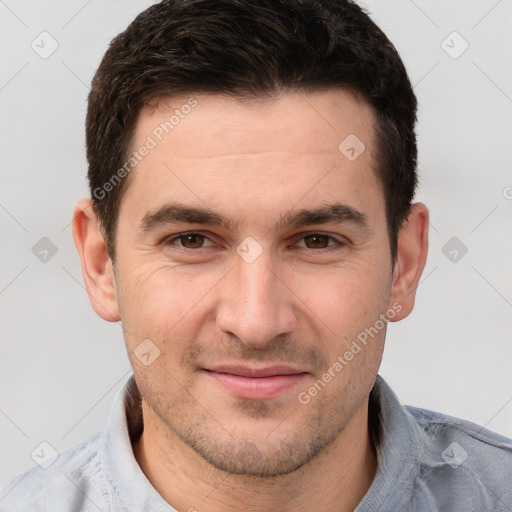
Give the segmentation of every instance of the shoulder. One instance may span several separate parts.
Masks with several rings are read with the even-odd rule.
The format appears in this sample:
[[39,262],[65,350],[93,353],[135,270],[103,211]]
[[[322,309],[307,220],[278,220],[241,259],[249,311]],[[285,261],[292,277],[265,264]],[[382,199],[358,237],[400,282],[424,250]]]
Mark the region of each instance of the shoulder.
[[[469,502],[484,510],[501,510],[501,506],[512,507],[512,440],[471,422],[436,412],[405,405],[405,410],[415,425],[419,453],[417,454],[415,486],[418,490],[417,497],[427,495],[436,496],[437,505],[450,503],[450,510],[460,510],[450,501],[458,496],[459,502],[465,495],[466,504],[458,502],[460,507],[467,506]],[[440,506],[439,510],[446,509]]]
[[4,485],[0,490],[0,512],[6,511],[13,512],[49,511],[56,512],[68,510],[72,503],[74,511],[102,510],[106,509],[103,502],[105,496],[109,491],[103,474],[98,446],[101,433],[97,433],[85,441],[58,454],[54,457],[16,477]]
[[[410,406],[403,407],[414,420],[421,434],[420,439],[428,446],[438,449],[452,442],[464,443],[475,455],[488,455],[502,459],[505,464],[512,465],[512,440],[472,422],[437,412]],[[480,459],[474,463],[483,462],[484,459]]]

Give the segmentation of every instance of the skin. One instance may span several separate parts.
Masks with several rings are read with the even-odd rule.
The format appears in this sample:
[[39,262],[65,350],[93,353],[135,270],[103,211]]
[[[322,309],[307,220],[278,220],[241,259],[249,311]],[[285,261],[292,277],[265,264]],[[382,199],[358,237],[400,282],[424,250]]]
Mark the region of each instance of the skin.
[[[428,209],[416,202],[400,232],[397,262],[392,266],[382,190],[375,173],[374,110],[350,91],[338,89],[309,93],[283,92],[271,99],[245,100],[212,95],[194,95],[198,105],[137,165],[121,203],[117,236],[115,268],[110,259],[89,199],[80,200],[74,213],[73,232],[92,306],[105,321],[122,321],[128,353],[143,400],[144,433],[134,447],[135,458],[154,487],[176,510],[229,511],[353,510],[367,491],[375,475],[377,459],[368,431],[368,396],[374,384],[382,356],[386,328],[382,328],[306,405],[297,400],[299,393],[308,391],[363,332],[395,305],[395,322],[410,314],[427,253]],[[306,373],[294,386],[269,399],[239,399],[203,369],[230,363],[258,368],[284,363]],[[138,230],[144,216],[171,201],[220,213],[237,225],[231,227],[180,222],[164,224],[146,232]],[[354,220],[288,226],[276,225],[285,213],[320,207],[339,202],[359,211],[368,219],[365,228]],[[140,112],[132,147],[139,148],[155,128],[187,101],[187,97],[160,98]],[[337,147],[349,134],[355,134],[367,147],[355,161],[348,160]],[[143,365],[134,352],[146,338],[161,352],[149,366]],[[262,252],[249,264],[236,250],[250,235]],[[188,230],[206,237],[175,238]]]

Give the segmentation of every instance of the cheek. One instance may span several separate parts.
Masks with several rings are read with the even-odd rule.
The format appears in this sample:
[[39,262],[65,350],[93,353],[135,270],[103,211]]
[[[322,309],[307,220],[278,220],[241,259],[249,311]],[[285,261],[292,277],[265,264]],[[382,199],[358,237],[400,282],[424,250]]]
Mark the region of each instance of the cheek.
[[293,282],[294,290],[306,306],[305,312],[310,311],[309,316],[314,315],[323,321],[324,325],[338,335],[345,337],[357,334],[357,330],[366,327],[369,322],[373,323],[379,318],[379,314],[387,309],[390,293],[390,285],[389,280],[382,270],[372,265],[346,265],[342,268],[331,269],[308,275],[295,276]]
[[135,267],[127,268],[123,275],[128,277],[121,280],[122,284],[119,290],[119,299],[122,321],[131,338],[149,338],[160,344],[169,339],[174,339],[173,344],[195,336],[195,329],[199,329],[201,324],[198,320],[204,310],[205,298],[218,280],[215,276],[204,273],[196,276],[186,275],[178,268],[172,266],[168,263],[158,263],[152,262]]

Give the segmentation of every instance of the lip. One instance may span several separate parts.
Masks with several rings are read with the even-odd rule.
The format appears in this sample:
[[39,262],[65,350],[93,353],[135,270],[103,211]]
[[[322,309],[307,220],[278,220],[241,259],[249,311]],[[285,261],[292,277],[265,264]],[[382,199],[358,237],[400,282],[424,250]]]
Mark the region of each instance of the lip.
[[286,391],[291,389],[303,379],[308,373],[288,366],[280,365],[272,366],[261,368],[251,368],[246,366],[230,365],[222,365],[203,369],[206,376],[214,380],[225,389],[238,398],[250,400],[262,400],[275,398]]

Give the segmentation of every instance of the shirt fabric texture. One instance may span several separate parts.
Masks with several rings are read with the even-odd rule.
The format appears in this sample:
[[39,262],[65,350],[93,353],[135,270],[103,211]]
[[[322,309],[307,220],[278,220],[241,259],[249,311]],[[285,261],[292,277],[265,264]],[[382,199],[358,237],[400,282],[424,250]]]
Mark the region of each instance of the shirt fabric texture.
[[[374,481],[354,512],[488,512],[512,512],[512,441],[473,423],[435,412],[409,406],[403,406],[382,377],[378,376],[370,397],[370,422],[373,426],[372,436],[376,445],[378,466]],[[0,489],[0,512],[121,512],[134,511],[176,512],[153,487],[140,468],[133,454],[132,443],[142,432],[142,417],[138,390],[132,374],[118,392],[112,404],[106,428],[80,444],[57,455],[46,469],[38,466],[16,477]],[[198,498],[190,496],[190,507],[205,511],[204,504],[193,502]]]

